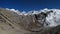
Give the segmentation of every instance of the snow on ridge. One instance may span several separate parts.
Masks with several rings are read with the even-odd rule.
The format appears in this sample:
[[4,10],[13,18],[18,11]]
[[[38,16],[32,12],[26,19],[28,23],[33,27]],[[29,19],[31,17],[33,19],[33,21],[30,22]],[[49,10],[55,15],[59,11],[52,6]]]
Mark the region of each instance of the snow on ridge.
[[46,8],[42,10],[36,11],[29,11],[27,14],[25,11],[21,12],[19,10],[11,9],[6,8],[6,10],[9,10],[15,12],[20,15],[27,15],[31,14],[29,15],[34,14],[38,14],[42,12],[46,13],[47,12],[52,10],[53,12],[49,14],[48,15],[46,18],[46,22],[50,24],[48,26],[52,27],[60,25],[60,9],[48,9]]
[[6,8],[6,10],[12,11],[15,12],[20,15],[26,15],[30,14],[28,15],[34,14],[38,14],[45,11],[50,11],[46,8],[44,9],[39,11],[33,10],[35,11],[27,11],[29,12],[23,11],[21,12],[18,10]]
[[46,8],[42,10],[36,11],[37,10],[31,11],[27,11],[29,12],[23,11],[21,12],[18,10],[6,8],[6,10],[12,11],[17,13],[17,14],[21,15],[25,14],[23,15],[32,14],[40,14],[38,13],[45,12],[46,13],[48,11],[52,11],[50,10],[55,11],[59,11],[59,9],[48,9]]
[[6,10],[12,11],[18,13],[16,14],[20,14],[19,10],[12,9],[6,8]]
[[12,11],[17,13],[19,15],[26,15],[28,14],[24,11],[21,12],[18,10],[6,8],[6,10]]

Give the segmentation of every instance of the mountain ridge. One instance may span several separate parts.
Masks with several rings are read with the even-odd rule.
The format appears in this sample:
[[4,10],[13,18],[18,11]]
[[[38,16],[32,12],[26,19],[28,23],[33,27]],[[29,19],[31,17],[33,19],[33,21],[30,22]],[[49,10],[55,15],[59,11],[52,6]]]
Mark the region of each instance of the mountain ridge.
[[[1,34],[55,34],[55,33],[58,33],[59,34],[58,31],[54,32],[56,28],[58,29],[60,28],[60,21],[59,21],[60,19],[59,19],[59,16],[60,16],[60,10],[59,9],[44,9],[44,10],[40,10],[40,12],[37,12],[37,13],[35,11],[30,13],[23,13],[20,15],[20,12],[18,10],[14,10],[14,9],[8,9],[8,10],[7,9],[0,9],[0,30],[2,31],[0,32]],[[4,21],[6,21],[4,22]],[[52,31],[50,32],[50,31]],[[18,11],[18,12],[17,11]],[[58,11],[58,12],[57,12]],[[54,30],[53,29],[54,29]],[[8,33],[7,33],[8,32]],[[52,32],[52,33],[51,33]]]

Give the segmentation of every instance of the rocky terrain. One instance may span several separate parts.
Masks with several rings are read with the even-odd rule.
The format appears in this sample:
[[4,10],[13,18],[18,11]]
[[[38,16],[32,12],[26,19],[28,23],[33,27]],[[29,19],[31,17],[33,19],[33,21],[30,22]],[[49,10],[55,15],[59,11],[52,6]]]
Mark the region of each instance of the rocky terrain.
[[[48,20],[51,20],[51,19],[47,19],[48,18],[48,16],[51,17],[52,15],[50,13],[53,13],[53,10],[47,10],[46,12],[41,12],[37,14],[28,14],[28,15],[25,15],[23,14],[23,15],[18,15],[16,12],[10,11],[10,10],[2,9],[0,8],[0,34],[60,34],[60,22],[58,21],[58,22],[56,20],[54,22],[52,22],[54,20],[52,19],[52,21],[48,21]],[[57,22],[56,24],[54,22]],[[55,17],[56,19],[57,17]],[[60,15],[57,15],[60,16]],[[54,14],[55,15],[55,13]],[[57,23],[59,23],[57,24]],[[50,15],[50,16],[49,16]],[[52,25],[51,25],[52,24]]]

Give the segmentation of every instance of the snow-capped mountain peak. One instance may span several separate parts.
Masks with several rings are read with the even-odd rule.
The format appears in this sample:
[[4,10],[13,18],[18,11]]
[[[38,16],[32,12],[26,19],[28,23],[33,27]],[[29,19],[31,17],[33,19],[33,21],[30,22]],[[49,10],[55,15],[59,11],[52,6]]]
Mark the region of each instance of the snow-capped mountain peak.
[[[43,13],[47,14],[46,18],[45,22],[46,21],[45,25],[46,23],[49,24],[48,26],[52,27],[60,25],[60,10],[58,9],[48,9],[46,8],[42,10],[37,11],[33,10],[35,11],[31,11],[25,12],[26,11],[20,12],[19,10],[11,9],[6,8],[6,10],[12,11],[17,13],[19,15],[30,15],[39,14],[43,12]],[[52,11],[54,12],[51,12]],[[44,16],[43,15],[43,17],[44,17]]]

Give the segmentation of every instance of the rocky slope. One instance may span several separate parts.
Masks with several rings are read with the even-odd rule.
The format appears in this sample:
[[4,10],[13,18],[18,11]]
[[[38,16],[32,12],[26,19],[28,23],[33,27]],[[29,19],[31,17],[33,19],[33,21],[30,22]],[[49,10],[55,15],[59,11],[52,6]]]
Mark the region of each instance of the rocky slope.
[[[0,9],[0,34],[60,34],[59,32],[60,32],[60,26],[59,25],[60,25],[60,21],[59,21],[60,19],[59,19],[60,14],[55,11],[52,10],[47,10],[46,9],[43,11],[43,10],[41,10],[42,12],[37,12],[37,13],[28,13],[27,15],[26,13],[22,14],[20,13],[18,14],[18,12],[17,13],[13,11],[11,11],[8,9],[7,11],[6,9]],[[52,17],[52,15],[54,16]],[[51,19],[49,19],[50,17]],[[55,19],[55,18],[57,18]],[[44,11],[45,11],[45,12]],[[58,14],[58,15],[57,15]],[[57,16],[56,15],[57,15]],[[58,16],[58,17],[57,16]],[[51,17],[52,17],[52,18]],[[55,18],[54,17],[55,17]],[[53,18],[54,18],[54,19]],[[57,19],[57,20],[56,20]],[[52,20],[52,21],[51,21]]]

